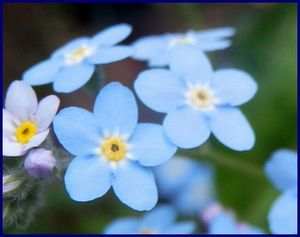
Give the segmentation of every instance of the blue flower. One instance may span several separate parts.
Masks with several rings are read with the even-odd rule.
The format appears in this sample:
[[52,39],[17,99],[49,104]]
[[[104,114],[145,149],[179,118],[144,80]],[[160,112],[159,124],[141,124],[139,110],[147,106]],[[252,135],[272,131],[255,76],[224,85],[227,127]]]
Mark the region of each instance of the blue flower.
[[188,214],[197,214],[209,205],[215,198],[214,172],[211,166],[203,163],[197,162],[185,157],[176,156],[167,162],[159,166],[155,167],[154,172],[159,193],[159,197],[160,197],[169,201],[175,206],[179,213],[187,215]]
[[137,105],[133,93],[127,88],[116,82],[113,82],[104,87],[98,95],[94,107],[94,114],[79,107],[71,107],[61,110],[55,118],[53,124],[55,133],[59,141],[65,149],[77,157],[70,162],[65,175],[65,183],[67,191],[73,200],[84,202],[98,198],[104,195],[109,189],[112,186],[115,193],[120,200],[131,208],[138,210],[148,210],[154,207],[157,201],[157,190],[151,166],[159,165],[172,157],[177,148],[165,138],[161,125],[146,123],[137,124],[138,116]]
[[272,205],[271,209],[268,216],[269,226],[272,233],[279,234],[297,234],[297,153],[293,151],[285,149],[280,149],[272,154],[271,158],[267,162],[265,165],[265,173],[268,178],[274,187],[281,191],[281,195],[276,199]]
[[122,218],[116,220],[107,227],[105,229],[104,233],[107,234],[190,234],[195,230],[195,225],[193,222],[187,221],[179,223],[175,223],[176,215],[175,210],[170,206],[164,205],[156,208],[148,213],[140,219],[134,218]]
[[208,227],[208,233],[211,234],[264,234],[264,232],[260,229],[251,225],[244,223],[238,222],[235,218],[232,212],[227,211],[222,208],[219,204],[215,203],[210,206],[204,213],[202,218],[207,225]]
[[192,45],[194,48],[194,50],[205,51],[213,51],[228,48],[231,44],[230,40],[224,38],[232,36],[235,32],[234,28],[230,27],[225,27],[223,28],[219,28],[207,30],[199,31],[193,31],[191,30],[186,33],[169,33],[161,35],[146,36],[140,39],[133,43],[133,47],[135,48],[135,52],[133,56],[134,59],[145,61],[148,61],[149,66],[166,66],[169,64],[171,52],[179,45]]
[[212,132],[217,139],[229,148],[239,151],[252,149],[255,141],[255,136],[253,131],[247,120],[240,110],[234,107],[249,101],[254,95],[257,89],[257,85],[250,75],[241,70],[233,69],[224,69],[213,72],[212,67],[208,59],[202,52],[196,51],[192,47],[186,46],[180,46],[173,52],[170,63],[170,70],[164,69],[155,69],[147,70],[139,74],[134,86],[137,94],[144,104],[155,111],[167,114],[163,122],[164,131],[172,142],[182,148],[194,148],[204,143],[208,138]]
[[51,83],[53,82],[53,87],[56,92],[67,93],[73,92],[87,83],[94,73],[96,64],[105,64],[110,63],[124,59],[132,55],[133,51],[132,47],[128,46],[114,46],[118,43],[126,38],[131,32],[131,26],[124,24],[119,24],[108,28],[98,33],[92,37],[83,37],[75,39],[53,52],[50,58],[35,65],[25,72],[22,79],[31,85],[36,86]]

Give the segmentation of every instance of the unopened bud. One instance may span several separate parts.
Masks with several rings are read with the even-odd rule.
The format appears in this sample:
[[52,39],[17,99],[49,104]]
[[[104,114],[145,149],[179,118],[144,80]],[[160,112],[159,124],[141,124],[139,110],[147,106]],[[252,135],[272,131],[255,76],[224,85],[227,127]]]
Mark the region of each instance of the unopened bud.
[[3,177],[3,197],[10,197],[14,195],[17,191],[17,190],[22,182],[14,177],[15,176],[10,175],[6,175],[4,176]]

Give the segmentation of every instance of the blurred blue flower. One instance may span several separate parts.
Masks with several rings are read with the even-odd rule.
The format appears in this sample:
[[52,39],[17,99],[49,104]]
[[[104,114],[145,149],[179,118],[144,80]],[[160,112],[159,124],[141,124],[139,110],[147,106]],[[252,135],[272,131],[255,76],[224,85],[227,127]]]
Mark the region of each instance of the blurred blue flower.
[[236,69],[224,69],[213,72],[212,67],[208,59],[202,52],[196,51],[191,46],[180,46],[172,54],[170,65],[170,70],[164,69],[155,69],[147,70],[139,74],[137,79],[134,85],[136,93],[144,104],[155,111],[167,114],[163,123],[164,130],[171,141],[175,144],[182,148],[194,148],[204,143],[208,138],[212,132],[217,139],[229,148],[239,151],[248,150],[253,147],[255,140],[255,136],[253,131],[247,120],[240,110],[234,106],[243,104],[251,99],[257,91],[257,85],[250,75],[243,71]]
[[120,200],[131,208],[142,211],[152,209],[155,205],[157,201],[157,190],[152,170],[150,166],[155,166],[160,164],[171,158],[178,148],[166,139],[161,125],[147,123],[137,124],[138,116],[137,105],[133,93],[127,88],[116,82],[113,82],[104,87],[98,95],[94,107],[94,113],[85,110],[77,107],[71,107],[61,110],[54,120],[54,131],[59,141],[65,149],[77,157],[70,162],[65,175],[65,184],[68,192],[72,199],[83,202],[92,200],[103,196],[109,189],[112,186],[115,193]]
[[215,195],[214,172],[211,166],[200,162],[196,162],[186,157],[176,156],[170,160],[163,164],[154,168],[154,172],[159,193],[159,197],[160,197],[169,201],[174,205],[180,214],[189,215],[198,213],[208,206],[212,202],[215,200]]
[[224,38],[231,36],[235,34],[235,29],[231,27],[223,27],[214,29],[199,31],[195,31],[191,30],[186,33],[169,33],[161,35],[147,36],[139,39],[132,44],[135,50],[133,58],[137,60],[148,61],[149,66],[168,66],[170,59],[170,55],[173,50],[176,50],[177,45],[192,45],[196,51],[212,51],[224,49],[230,46],[231,44],[230,40]]
[[170,206],[164,205],[158,207],[154,209],[148,213],[143,217],[139,219],[137,218],[124,218],[118,219],[105,228],[104,233],[107,234],[191,234],[195,228],[195,223],[188,221],[177,223],[175,223],[176,215],[176,211]]
[[216,204],[213,204],[204,212],[202,217],[204,222],[207,224],[208,228],[208,233],[211,234],[264,234],[264,232],[258,228],[255,227],[245,223],[241,223],[237,221],[232,213],[223,209],[219,204],[215,203]]
[[280,196],[273,203],[268,217],[269,225],[271,232],[277,234],[297,234],[297,153],[293,151],[286,149],[280,149],[272,154],[271,158],[267,162],[265,165],[265,173],[268,178],[275,188],[282,192]]
[[75,39],[53,52],[50,58],[37,64],[25,71],[22,79],[31,85],[36,86],[51,83],[53,82],[53,88],[56,92],[67,93],[73,92],[83,86],[92,76],[95,70],[95,64],[107,64],[127,58],[133,54],[133,50],[131,46],[114,46],[118,43],[125,39],[131,32],[132,28],[126,24],[119,24],[108,28],[98,33],[92,37],[83,37]]

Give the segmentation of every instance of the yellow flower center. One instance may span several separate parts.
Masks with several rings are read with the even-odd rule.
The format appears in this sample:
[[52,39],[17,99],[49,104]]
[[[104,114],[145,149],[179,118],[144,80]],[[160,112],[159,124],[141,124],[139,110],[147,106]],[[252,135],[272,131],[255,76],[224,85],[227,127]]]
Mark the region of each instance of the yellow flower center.
[[127,151],[127,146],[125,142],[121,139],[117,137],[110,137],[104,139],[101,149],[103,155],[110,161],[119,161],[123,159],[126,155]]
[[183,35],[178,36],[175,38],[169,41],[168,48],[170,49],[177,45],[194,45],[196,43],[196,39],[195,38],[191,36],[186,34],[181,34]]
[[25,144],[29,142],[31,138],[37,134],[37,128],[36,124],[35,124],[31,122],[27,121],[23,123],[16,129],[16,133],[15,133],[17,141],[23,144]]
[[158,232],[154,230],[150,229],[142,229],[142,230],[138,232],[141,234],[158,234]]
[[215,97],[213,93],[209,88],[202,86],[198,86],[191,88],[188,90],[186,95],[188,103],[198,109],[205,110],[212,109],[214,106],[218,101]]
[[66,63],[70,65],[76,64],[81,62],[84,58],[93,54],[94,50],[94,49],[85,45],[84,45],[79,48],[75,49],[74,51],[70,53],[65,56],[66,60]]

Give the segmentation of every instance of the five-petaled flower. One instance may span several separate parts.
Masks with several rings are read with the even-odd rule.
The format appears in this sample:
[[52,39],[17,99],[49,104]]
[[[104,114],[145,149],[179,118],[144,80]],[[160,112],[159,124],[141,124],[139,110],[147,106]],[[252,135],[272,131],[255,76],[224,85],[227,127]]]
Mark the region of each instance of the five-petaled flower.
[[71,107],[61,110],[54,120],[54,130],[59,141],[68,151],[76,156],[68,166],[65,176],[65,182],[66,188],[71,198],[77,201],[89,201],[103,196],[109,189],[112,185],[114,191],[120,200],[131,208],[138,210],[148,210],[154,207],[157,201],[157,190],[151,166],[155,166],[160,164],[171,158],[176,151],[177,147],[166,138],[161,125],[145,123],[143,124],[137,124],[138,118],[138,111],[136,102],[133,93],[127,88],[116,82],[113,82],[104,87],[98,95],[94,107],[94,113],[75,107]]
[[223,27],[214,29],[199,31],[193,31],[191,30],[186,33],[169,33],[161,35],[146,36],[140,39],[133,43],[134,50],[133,58],[137,60],[148,61],[149,66],[167,66],[170,60],[171,52],[176,49],[177,46],[184,45],[189,45],[194,46],[194,50],[203,51],[212,51],[217,50],[224,49],[230,46],[231,44],[230,40],[224,38],[232,36],[235,32],[234,28],[230,27]]
[[47,96],[38,103],[36,95],[33,89],[23,81],[14,81],[10,86],[7,92],[5,102],[5,109],[3,109],[3,156],[22,156],[31,148],[39,146],[46,138],[49,132],[49,127],[59,107],[59,99],[53,95]]
[[194,231],[195,227],[194,223],[190,221],[186,221],[178,223],[175,223],[176,216],[176,212],[172,207],[167,205],[163,205],[156,208],[148,213],[143,217],[139,219],[130,217],[117,219],[113,222],[107,227],[105,228],[104,233],[107,234],[190,234]]
[[297,167],[297,153],[291,150],[285,149],[281,149],[276,151],[275,151],[265,165],[265,173],[268,178],[273,185],[277,189],[282,192],[280,196],[275,200],[272,206],[268,216],[269,226],[272,233],[277,234],[297,234]]
[[56,92],[67,93],[73,92],[83,86],[92,76],[95,70],[95,65],[111,63],[117,61],[127,58],[133,54],[133,50],[131,46],[114,46],[118,43],[125,39],[131,32],[131,26],[124,24],[119,24],[101,31],[91,38],[87,37],[83,37],[75,39],[53,52],[50,58],[35,65],[26,71],[23,75],[23,80],[34,86],[46,84],[53,82],[53,87]]
[[240,151],[252,149],[255,139],[254,133],[247,120],[238,108],[234,107],[243,104],[252,98],[256,92],[257,86],[254,80],[246,73],[240,70],[234,69],[224,69],[213,72],[212,67],[208,59],[202,52],[193,50],[193,47],[185,46],[180,46],[173,53],[170,62],[170,70],[166,69],[151,69],[140,73],[134,85],[136,93],[144,104],[155,111],[167,114],[163,122],[164,130],[171,141],[178,146],[182,148],[194,148],[204,143],[209,138],[211,131],[218,140],[231,149]]

